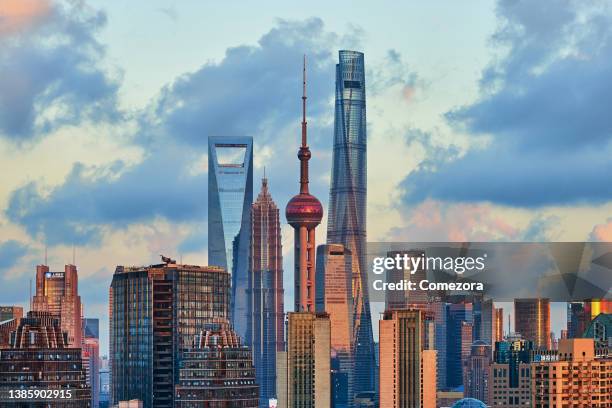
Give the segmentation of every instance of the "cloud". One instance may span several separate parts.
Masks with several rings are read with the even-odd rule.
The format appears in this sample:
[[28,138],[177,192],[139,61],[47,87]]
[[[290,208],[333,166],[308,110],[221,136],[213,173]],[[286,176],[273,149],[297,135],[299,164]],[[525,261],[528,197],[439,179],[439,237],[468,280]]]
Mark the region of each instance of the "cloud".
[[594,227],[590,235],[590,240],[595,241],[608,242],[612,242],[612,218],[609,218],[606,223],[597,225]]
[[12,193],[6,213],[11,221],[23,226],[30,235],[44,240],[49,245],[65,244],[72,245],[99,244],[106,227],[121,228],[141,222],[153,221],[158,216],[177,222],[204,218],[206,214],[207,196],[207,180],[204,174],[193,175],[190,171],[190,154],[181,149],[151,152],[142,162],[131,166],[118,161],[110,167],[88,167],[79,163],[75,165],[64,183],[46,192],[46,186],[30,183]]
[[439,201],[427,200],[414,207],[402,209],[402,226],[391,228],[386,237],[390,241],[451,242],[465,242],[510,241],[545,242],[553,240],[556,236],[554,232],[558,219],[553,216],[545,216],[539,213],[532,216],[525,226],[521,227],[511,223],[490,204],[453,204]]
[[308,95],[308,113],[310,118],[333,111],[330,107],[333,92],[334,70],[332,48],[340,39],[336,34],[326,31],[321,19],[314,18],[303,21],[291,21],[279,20],[275,27],[260,38],[256,45],[244,45],[228,48],[223,59],[217,63],[207,63],[195,72],[182,75],[164,89],[151,107],[148,115],[143,118],[144,128],[141,137],[143,141],[167,140],[165,136],[195,146],[207,144],[207,136],[222,135],[251,135],[256,137],[259,143],[273,142],[278,136],[278,131],[290,123],[299,125],[302,63],[303,55],[307,55]]
[[51,9],[50,1],[36,0],[4,0],[0,5],[0,38],[20,32],[22,30],[26,29],[39,22],[44,18],[49,16]]
[[612,187],[607,179],[612,172],[612,117],[606,109],[612,88],[612,14],[604,2],[591,7],[582,2],[557,1],[554,5],[512,1],[499,1],[497,9],[500,25],[492,40],[499,50],[505,50],[505,54],[493,60],[483,73],[479,98],[471,104],[454,109],[446,114],[446,119],[456,130],[478,137],[490,137],[490,144],[473,148],[463,155],[450,154],[451,159],[432,167],[421,166],[407,176],[402,185],[405,200],[412,204],[428,199],[467,202],[491,202],[505,205],[529,208],[558,205],[587,204],[602,204],[612,199]]
[[27,254],[28,250],[28,246],[18,241],[14,240],[7,240],[9,241],[0,242],[0,270],[7,270],[11,268],[17,264],[21,258],[22,258]]
[[105,13],[93,11],[81,2],[75,2],[68,6],[41,1],[28,1],[22,2],[10,1],[0,6],[0,136],[18,142],[22,142],[40,137],[62,126],[77,124],[84,120],[94,121],[115,120],[121,115],[117,109],[117,81],[100,67],[105,50],[95,37],[96,32],[106,24]]

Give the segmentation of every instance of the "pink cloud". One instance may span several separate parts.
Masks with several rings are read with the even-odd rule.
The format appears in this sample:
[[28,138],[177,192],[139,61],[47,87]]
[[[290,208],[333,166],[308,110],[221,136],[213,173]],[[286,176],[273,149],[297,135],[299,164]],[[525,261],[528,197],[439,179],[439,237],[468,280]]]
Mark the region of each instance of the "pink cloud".
[[50,14],[52,9],[50,2],[47,0],[4,0],[0,2],[0,37],[13,34],[34,25]]
[[607,223],[596,225],[591,232],[591,239],[597,241],[612,242],[612,218],[608,218]]
[[411,209],[402,217],[404,226],[391,229],[389,235],[392,240],[427,241],[479,241],[502,240],[516,240],[520,235],[521,231],[502,218],[494,214],[490,205],[484,204],[448,204],[432,200],[428,200]]
[[402,90],[402,96],[407,103],[411,102],[414,97],[416,90],[414,86],[410,85],[405,85]]

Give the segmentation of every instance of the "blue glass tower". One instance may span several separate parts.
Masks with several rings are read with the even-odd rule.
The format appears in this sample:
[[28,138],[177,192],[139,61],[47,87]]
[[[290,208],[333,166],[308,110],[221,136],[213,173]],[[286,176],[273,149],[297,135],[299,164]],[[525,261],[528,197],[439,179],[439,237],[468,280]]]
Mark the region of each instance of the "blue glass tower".
[[354,394],[375,390],[375,371],[374,348],[367,283],[366,266],[366,193],[367,189],[366,156],[366,112],[364,56],[361,52],[341,50],[339,54],[339,62],[336,66],[336,92],[332,174],[327,235],[327,244],[341,243],[353,254],[352,261],[353,334],[352,339],[355,361]]
[[251,229],[251,207],[253,200],[253,169],[252,158],[253,152],[252,137],[208,137],[208,253],[209,265],[222,267],[231,272],[232,289],[231,294],[231,314],[234,330],[245,340],[247,333],[248,303],[247,299],[249,259],[249,245]]

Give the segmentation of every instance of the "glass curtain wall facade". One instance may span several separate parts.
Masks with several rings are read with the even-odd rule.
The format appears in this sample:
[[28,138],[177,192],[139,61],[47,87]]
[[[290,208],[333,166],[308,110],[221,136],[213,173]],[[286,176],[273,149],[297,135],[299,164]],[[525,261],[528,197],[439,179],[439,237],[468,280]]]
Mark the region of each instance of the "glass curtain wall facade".
[[268,188],[268,181],[265,177],[262,181],[262,187],[258,197],[252,208],[251,269],[249,284],[249,326],[247,342],[252,348],[257,377],[260,388],[260,406],[267,407],[269,399],[276,397],[276,366],[277,352],[284,351],[285,347],[284,336],[284,303],[282,241],[279,214],[279,210],[272,198]]
[[357,393],[375,390],[375,371],[374,348],[365,266],[366,244],[366,193],[367,189],[366,112],[364,63],[364,53],[342,50],[339,53],[339,62],[336,66],[336,94],[332,174],[327,235],[327,244],[343,244],[352,254],[352,295],[354,303],[353,312],[353,342],[355,363],[354,392]]
[[248,303],[247,298],[249,262],[250,221],[251,207],[253,200],[253,169],[252,158],[253,152],[252,137],[209,137],[208,144],[208,264],[222,267],[231,273],[232,280],[231,315],[234,329],[242,338],[246,338],[247,330]]
[[229,275],[220,267],[203,267],[168,263],[146,267],[117,267],[111,286],[110,336],[112,400],[116,403],[124,400],[139,399],[148,407],[163,407],[172,406],[178,369],[182,358],[182,350],[193,347],[202,331],[206,331],[210,324],[227,321],[230,288]]

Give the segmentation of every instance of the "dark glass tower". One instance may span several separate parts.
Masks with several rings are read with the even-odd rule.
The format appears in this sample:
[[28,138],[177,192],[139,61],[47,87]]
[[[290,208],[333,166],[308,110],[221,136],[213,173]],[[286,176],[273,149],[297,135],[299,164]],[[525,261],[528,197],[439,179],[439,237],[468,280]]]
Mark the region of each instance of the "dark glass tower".
[[171,407],[174,400],[175,386],[184,355],[184,350],[195,346],[202,333],[208,331],[211,325],[227,322],[230,286],[228,273],[223,268],[180,265],[165,257],[165,263],[146,267],[117,267],[110,287],[110,335],[111,393],[113,403],[133,399],[141,399],[146,407]]
[[230,311],[234,329],[242,338],[246,338],[247,330],[248,303],[247,298],[249,261],[249,247],[251,223],[250,219],[253,191],[252,137],[209,137],[208,142],[208,253],[209,265],[219,266],[231,272],[232,291]]
[[353,341],[355,363],[354,392],[357,393],[375,390],[375,370],[374,349],[365,264],[366,246],[366,192],[367,188],[366,157],[366,115],[364,57],[363,53],[343,50],[339,52],[339,62],[336,66],[336,92],[332,174],[329,209],[327,237],[327,244],[339,243],[344,245],[352,254],[352,295],[354,303],[353,314]]
[[251,258],[249,288],[249,314],[247,343],[252,346],[254,363],[260,388],[260,406],[267,407],[269,399],[276,397],[276,360],[277,352],[284,351],[284,306],[282,241],[279,214],[279,210],[272,198],[268,188],[268,180],[264,177],[262,181],[262,188],[251,210],[252,227],[251,246],[250,250]]

